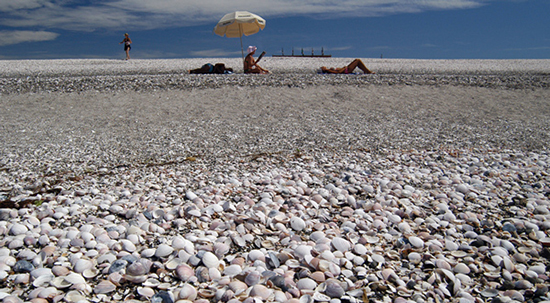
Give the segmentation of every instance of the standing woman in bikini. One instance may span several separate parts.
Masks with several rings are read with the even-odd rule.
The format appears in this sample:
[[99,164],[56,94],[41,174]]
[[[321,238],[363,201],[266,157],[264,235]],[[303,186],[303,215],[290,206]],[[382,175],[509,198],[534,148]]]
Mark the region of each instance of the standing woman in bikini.
[[132,42],[130,38],[128,33],[125,33],[124,35],[125,37],[122,42],[118,43],[121,44],[125,43],[124,44],[124,49],[126,53],[126,60],[129,60],[130,58],[129,52],[131,48],[131,44]]

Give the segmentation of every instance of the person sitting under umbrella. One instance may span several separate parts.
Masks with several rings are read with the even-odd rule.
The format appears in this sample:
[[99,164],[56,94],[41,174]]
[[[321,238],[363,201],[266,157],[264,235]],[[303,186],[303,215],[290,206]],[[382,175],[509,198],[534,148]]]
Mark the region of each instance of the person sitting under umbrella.
[[362,70],[365,74],[372,74],[376,73],[372,71],[367,68],[363,62],[359,59],[355,59],[348,65],[344,67],[340,68],[328,68],[324,66],[320,68],[322,73],[339,74],[348,74],[353,73],[353,72],[357,67]]
[[249,46],[248,49],[248,55],[245,57],[244,62],[244,72],[246,73],[261,74],[265,74],[269,73],[269,71],[265,69],[260,67],[257,63],[260,59],[261,57],[256,61],[253,57],[254,54],[257,49],[257,47],[253,46]]

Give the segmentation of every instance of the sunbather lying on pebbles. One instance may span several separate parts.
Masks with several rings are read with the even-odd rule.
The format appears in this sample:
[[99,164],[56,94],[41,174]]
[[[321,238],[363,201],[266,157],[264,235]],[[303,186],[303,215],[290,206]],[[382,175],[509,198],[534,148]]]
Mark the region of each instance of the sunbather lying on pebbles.
[[353,72],[357,67],[362,70],[365,74],[372,74],[376,73],[372,71],[367,68],[363,62],[359,59],[355,59],[348,65],[344,67],[340,68],[328,68],[324,66],[322,67],[321,68],[322,73],[339,74],[348,74],[353,73]]

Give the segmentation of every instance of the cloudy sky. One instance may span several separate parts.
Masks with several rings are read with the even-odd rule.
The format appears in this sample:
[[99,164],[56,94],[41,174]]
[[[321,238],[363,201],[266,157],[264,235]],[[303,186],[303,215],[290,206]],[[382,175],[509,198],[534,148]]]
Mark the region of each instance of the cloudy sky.
[[120,42],[127,31],[133,41],[131,56],[136,59],[210,57],[241,57],[240,39],[216,36],[213,32],[214,25],[227,13],[239,10],[251,11],[266,19],[266,28],[257,34],[243,38],[244,45],[256,45],[270,55],[290,51],[321,54],[321,50],[336,57],[446,59],[550,59],[550,0],[254,0],[14,0],[0,0],[0,59],[110,58],[121,59],[125,57]]

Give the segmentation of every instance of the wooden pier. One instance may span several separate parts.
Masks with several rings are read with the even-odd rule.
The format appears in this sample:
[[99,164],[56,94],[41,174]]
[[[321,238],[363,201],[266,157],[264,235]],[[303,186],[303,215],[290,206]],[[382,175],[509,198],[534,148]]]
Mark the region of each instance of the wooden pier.
[[292,49],[292,53],[289,55],[285,55],[284,53],[284,49],[281,49],[281,54],[279,55],[272,55],[272,57],[296,57],[315,58],[325,58],[332,57],[332,55],[328,54],[329,55],[324,54],[324,50],[322,47],[321,52],[321,54],[320,55],[316,55],[315,56],[314,51],[312,48],[311,54],[305,54],[303,48],[302,48],[300,54],[296,54],[294,53],[294,49]]

